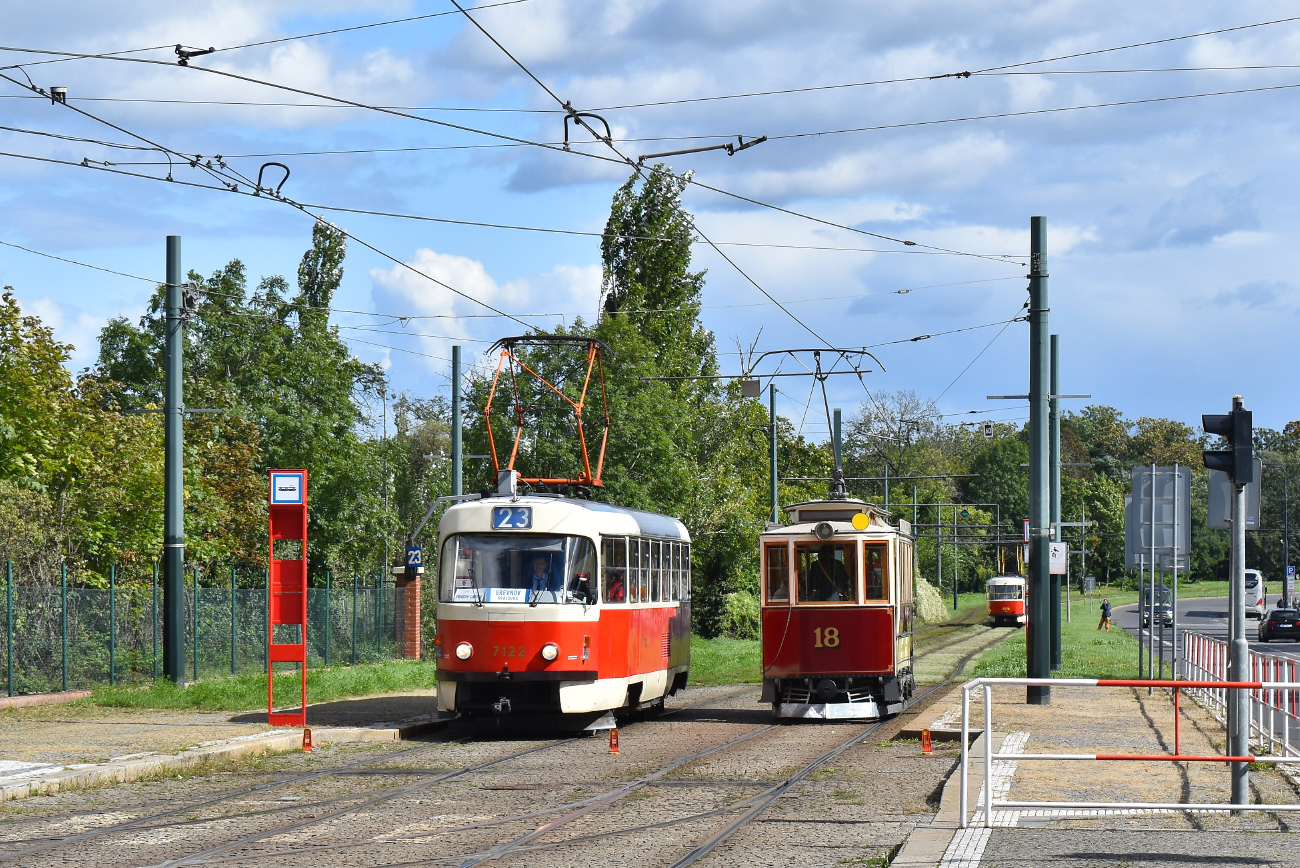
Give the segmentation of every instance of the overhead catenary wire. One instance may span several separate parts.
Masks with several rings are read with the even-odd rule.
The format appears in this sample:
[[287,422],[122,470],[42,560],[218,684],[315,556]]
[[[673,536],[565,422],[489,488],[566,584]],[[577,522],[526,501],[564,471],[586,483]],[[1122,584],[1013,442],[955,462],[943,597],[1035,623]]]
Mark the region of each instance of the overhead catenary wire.
[[[574,112],[571,105],[562,99],[536,76],[475,19],[457,0],[450,0],[475,27],[496,46],[517,66],[568,112],[583,127],[596,139],[600,140],[638,175],[645,179],[646,175],[640,161],[635,161],[620,152],[606,136],[602,138],[590,125],[580,112]],[[691,225],[695,232],[709,244],[715,252],[749,283],[757,289],[799,326],[829,347],[834,345],[808,325],[782,304],[716,245],[715,246],[692,220]]]
[[[990,340],[953,379],[933,401],[935,404],[939,401],[1004,333],[1011,323],[1025,320],[1025,318],[1018,315],[1008,320],[1003,326]],[[1023,310],[1029,305],[1027,300],[1018,310]]]
[[98,271],[112,274],[137,280],[157,284],[163,281],[119,271],[105,267],[83,262],[37,250],[10,242],[0,241],[0,245],[20,250],[31,254]]
[[[577,118],[578,123],[617,154],[617,158],[531,140],[498,132],[479,129],[360,102],[213,68],[190,64],[181,68],[210,74],[361,108],[524,145],[529,145],[551,151],[572,154],[604,162],[622,163],[635,167],[635,162],[618,150],[610,139],[599,134],[581,117]],[[908,246],[915,246],[978,258],[998,260],[998,257],[955,251],[859,229],[797,212],[689,179],[690,182],[716,193],[789,215]],[[0,46],[0,50],[79,57],[173,67],[172,63],[144,58],[130,58],[5,46]],[[716,251],[752,284],[758,285],[720,250]],[[461,12],[496,44],[500,46],[462,7]],[[550,89],[543,86],[546,91],[568,110],[567,104],[559,100]],[[504,53],[536,80],[508,51]],[[45,95],[42,89],[32,85],[27,90]],[[711,138],[731,138],[715,136]]]
[[[355,235],[325,221],[323,217],[310,211],[305,207],[287,198],[268,192],[268,198],[287,204],[310,216],[318,223],[324,223],[346,237],[403,268],[495,313],[512,320],[527,328],[534,328],[529,323],[497,308],[492,305],[422,271]],[[166,153],[173,154],[182,159],[189,159],[184,155],[146,137],[76,107],[64,105],[69,110],[144,142]],[[25,85],[0,71],[0,78],[30,90],[38,90],[34,85]],[[195,162],[190,166],[201,169],[218,178],[220,173]],[[231,175],[239,176],[247,186],[256,187],[256,183],[229,169]],[[170,171],[166,181],[174,183]],[[239,192],[235,185],[230,185],[232,192]],[[192,183],[188,185],[218,189]],[[254,195],[259,195],[262,190],[258,189]],[[48,160],[52,162],[68,162]]]

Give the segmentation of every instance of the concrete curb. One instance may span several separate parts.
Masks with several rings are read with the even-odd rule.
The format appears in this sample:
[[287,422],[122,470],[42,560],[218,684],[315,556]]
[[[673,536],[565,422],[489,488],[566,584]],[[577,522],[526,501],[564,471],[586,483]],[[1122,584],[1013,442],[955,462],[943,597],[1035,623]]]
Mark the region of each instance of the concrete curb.
[[[954,767],[944,785],[938,812],[929,825],[915,827],[890,865],[893,868],[932,868],[940,864],[949,846],[960,828],[960,765]],[[973,810],[983,782],[983,731],[970,748],[971,760],[968,782],[970,797],[969,807]],[[1000,750],[1005,734],[993,732],[995,751]],[[978,764],[975,758],[982,758]]]
[[19,695],[0,698],[0,709],[61,704],[69,703],[92,696],[92,692],[88,690],[69,691],[41,694]]
[[960,742],[961,734],[959,719],[954,728],[936,728],[935,723],[951,710],[951,706],[954,699],[960,700],[960,685],[955,685],[903,727],[899,733],[898,738],[920,738],[922,729],[930,729],[932,741],[945,741]]
[[[115,784],[191,768],[202,764],[235,761],[259,754],[288,752],[302,749],[302,732],[296,729],[271,731],[201,744],[176,754],[142,754],[120,757],[105,763],[56,766],[47,770],[37,770],[25,777],[0,781],[0,802],[53,793],[63,790]],[[369,727],[324,727],[312,730],[314,743],[395,743],[425,732],[446,723],[445,719],[430,717],[405,722]]]

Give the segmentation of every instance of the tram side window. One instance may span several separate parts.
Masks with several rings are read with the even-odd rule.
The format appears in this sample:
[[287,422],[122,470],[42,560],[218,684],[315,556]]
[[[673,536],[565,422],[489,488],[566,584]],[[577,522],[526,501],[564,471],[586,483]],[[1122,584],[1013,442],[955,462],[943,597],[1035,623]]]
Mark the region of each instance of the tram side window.
[[866,544],[864,562],[866,583],[865,600],[888,600],[887,571],[887,549],[885,545]]
[[856,603],[857,598],[856,543],[843,543],[818,542],[796,544],[796,558],[798,570],[798,599],[799,603],[810,602]]
[[682,549],[682,564],[683,568],[682,583],[682,594],[681,599],[688,602],[691,598],[692,592],[692,580],[690,560],[690,543],[684,543]]
[[639,602],[639,590],[641,586],[640,555],[639,541],[632,537],[628,542],[628,554],[629,562],[627,577],[627,602],[634,603]]
[[651,598],[653,602],[662,602],[662,577],[663,573],[661,562],[662,548],[663,544],[658,540],[653,540],[651,544],[651,559],[652,567]]
[[784,543],[774,545],[765,546],[766,582],[766,599],[770,602],[789,603],[789,580],[790,576],[788,546]]
[[681,600],[681,543],[672,543],[672,599]]
[[639,600],[647,603],[650,599],[651,565],[650,541],[646,539],[640,539],[639,544],[641,555],[641,580],[639,588]]
[[627,539],[622,537],[611,538],[606,536],[602,541],[603,581],[603,598],[605,603],[622,603],[626,601],[627,566]]

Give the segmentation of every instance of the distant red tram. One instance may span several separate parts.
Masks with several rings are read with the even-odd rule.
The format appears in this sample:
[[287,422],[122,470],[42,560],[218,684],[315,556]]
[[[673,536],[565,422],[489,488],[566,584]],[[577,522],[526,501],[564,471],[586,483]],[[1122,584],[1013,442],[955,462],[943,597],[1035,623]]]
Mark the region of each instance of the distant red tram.
[[1026,594],[1027,582],[1024,577],[1017,575],[1003,575],[990,578],[987,583],[987,594],[989,614],[995,625],[1002,626],[1008,625],[1017,626],[1024,625],[1026,616]]
[[785,509],[793,523],[772,528],[761,534],[762,604],[761,612],[763,683],[762,701],[771,703],[778,718],[841,719],[874,719],[899,713],[914,691],[912,630],[914,621],[913,540],[910,523],[900,520],[897,526],[888,524],[889,513],[861,500],[842,498],[796,504]]

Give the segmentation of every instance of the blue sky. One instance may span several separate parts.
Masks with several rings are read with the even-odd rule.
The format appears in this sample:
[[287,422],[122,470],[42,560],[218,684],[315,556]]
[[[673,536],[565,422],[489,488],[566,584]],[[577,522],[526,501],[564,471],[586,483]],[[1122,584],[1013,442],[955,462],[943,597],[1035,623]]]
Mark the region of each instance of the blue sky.
[[[707,185],[868,232],[919,242],[910,248],[689,187],[684,203],[738,266],[818,334],[840,346],[873,345],[929,333],[936,337],[875,349],[887,369],[867,375],[872,390],[911,389],[949,413],[991,407],[985,396],[1026,389],[1027,325],[1002,326],[1024,303],[1029,215],[1048,216],[1052,328],[1062,336],[1062,386],[1136,416],[1169,416],[1193,423],[1243,393],[1259,424],[1278,428],[1300,415],[1290,346],[1296,323],[1297,88],[1065,112],[1044,109],[1300,84],[1300,69],[1222,69],[1300,64],[1300,20],[960,78],[929,78],[1300,15],[1300,3],[924,2],[904,4],[618,0],[522,0],[473,14],[559,97],[607,118],[622,153],[635,155],[767,134],[772,140],[730,157],[717,150],[669,159]],[[362,109],[293,105],[321,100],[172,65],[80,59],[25,67],[37,86],[66,85],[72,106],[185,153],[220,154],[246,175],[272,159],[292,168],[283,193],[301,203],[597,233],[628,167]],[[310,234],[311,218],[273,201],[0,156],[0,240],[146,277],[162,277],[165,234],[182,234],[186,267],[208,273],[237,256],[257,275],[293,275]],[[533,141],[560,142],[564,129],[555,102],[458,14],[217,53],[192,64],[374,105],[418,107],[417,115]],[[444,2],[123,2],[8,3],[0,14],[6,47],[93,53],[176,44],[223,47],[454,9]],[[601,277],[596,237],[461,226],[325,211],[332,221],[401,261],[496,307],[542,325],[594,311]],[[394,388],[422,395],[445,390],[450,342],[464,343],[468,358],[521,326],[482,315],[485,310],[353,242],[337,308],[430,318],[402,321],[341,312],[336,318],[360,359],[388,364]],[[140,316],[151,286],[0,247],[0,281],[77,347],[76,367],[93,361],[96,331],[113,315]],[[696,266],[708,270],[703,320],[715,332],[727,372],[738,370],[737,343],[764,350],[818,343],[707,246],[697,244]],[[125,144],[130,137],[0,80],[5,127]],[[99,160],[159,178],[169,171],[160,154],[0,130],[0,151],[72,161]],[[853,409],[865,396],[852,376],[830,380],[831,403]],[[918,80],[721,100],[699,98],[904,78]],[[809,386],[788,378],[780,411],[800,420]],[[0,66],[51,59],[4,50]],[[174,179],[207,183],[202,172],[177,163]],[[826,422],[810,412],[804,433],[823,438]],[[947,123],[905,124],[1017,112],[1039,113]],[[124,57],[175,61],[168,47]],[[1014,405],[989,417],[1018,422],[1026,413]],[[685,98],[696,101],[635,108],[612,107]],[[585,143],[573,149],[608,157],[605,145]],[[994,257],[935,254],[934,247]]]

